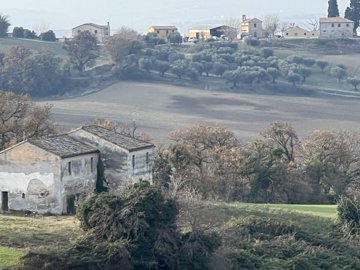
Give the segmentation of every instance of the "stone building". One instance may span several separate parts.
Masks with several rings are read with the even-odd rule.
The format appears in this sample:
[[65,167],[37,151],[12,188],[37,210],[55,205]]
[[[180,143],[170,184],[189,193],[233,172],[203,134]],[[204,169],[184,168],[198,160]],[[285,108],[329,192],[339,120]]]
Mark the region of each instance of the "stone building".
[[244,15],[243,14],[241,25],[241,34],[242,38],[246,37],[253,38],[263,38],[264,36],[264,32],[262,24],[262,21],[256,18],[249,18],[249,19]]
[[200,27],[196,27],[188,30],[188,36],[189,40],[194,40],[194,39],[203,41],[208,39],[211,38],[210,29]]
[[319,36],[319,35],[318,31],[314,30],[315,31],[309,31],[298,26],[294,26],[286,30],[283,37],[286,39],[301,39],[314,38],[318,38]]
[[155,146],[151,143],[143,141],[94,125],[81,127],[70,132],[69,135],[74,138],[99,150],[101,158],[102,165],[104,168],[104,175],[109,191],[115,193],[120,191],[126,186],[140,181],[140,180],[152,182],[152,172]]
[[93,193],[101,179],[105,179],[105,185],[113,194],[122,191],[126,186],[143,180],[152,183],[152,171],[155,145],[134,138],[123,135],[107,129],[96,126],[86,126],[73,130],[66,134],[51,137],[25,141],[0,152],[0,180],[1,210],[32,211],[42,214],[46,213],[59,214],[74,213],[78,201],[87,195]]
[[320,18],[319,27],[320,25],[320,38],[352,38],[354,35],[353,28],[354,30],[354,22],[350,20],[340,17],[329,17],[331,18],[325,17],[327,18]]
[[149,33],[153,33],[157,34],[157,36],[166,40],[171,33],[178,33],[178,31],[177,27],[173,26],[151,26],[148,30]]
[[108,37],[110,37],[110,25],[108,21],[107,25],[100,25],[92,23],[86,23],[73,28],[72,31],[72,37],[74,37],[79,33],[84,31],[88,31],[96,36],[100,44],[103,44]]
[[0,152],[0,176],[1,210],[4,211],[12,210],[23,211],[34,211],[40,213],[62,214],[69,213],[74,213],[76,202],[81,197],[94,191],[97,178],[97,172],[96,168],[99,156],[99,150],[76,140],[67,135],[60,135],[52,137],[25,141]]

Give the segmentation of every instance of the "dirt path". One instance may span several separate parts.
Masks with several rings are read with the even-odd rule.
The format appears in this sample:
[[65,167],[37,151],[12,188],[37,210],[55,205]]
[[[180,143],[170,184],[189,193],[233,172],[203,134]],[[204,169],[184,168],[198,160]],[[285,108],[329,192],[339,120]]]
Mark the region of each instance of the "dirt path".
[[168,132],[174,129],[182,128],[194,124],[216,124],[230,128],[241,138],[245,140],[251,140],[258,135],[261,130],[271,122],[280,120],[291,122],[301,136],[308,135],[313,129],[344,129],[360,131],[360,99],[350,99],[331,97],[314,97],[248,94],[203,90],[159,84],[128,82],[119,82],[99,92],[84,96],[71,99],[50,102],[54,107],[54,118],[59,124],[67,129],[92,122],[94,118],[107,118],[123,122],[136,121],[142,131],[149,133],[156,143],[166,143]]

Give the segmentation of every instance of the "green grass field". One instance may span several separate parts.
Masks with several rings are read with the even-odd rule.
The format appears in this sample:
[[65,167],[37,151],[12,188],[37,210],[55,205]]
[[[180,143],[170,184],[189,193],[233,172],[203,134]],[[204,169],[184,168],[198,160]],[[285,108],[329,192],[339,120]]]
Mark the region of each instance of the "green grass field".
[[4,247],[0,247],[0,267],[6,267],[13,266],[18,264],[20,260],[20,257],[24,255],[24,252],[21,251],[16,249]]

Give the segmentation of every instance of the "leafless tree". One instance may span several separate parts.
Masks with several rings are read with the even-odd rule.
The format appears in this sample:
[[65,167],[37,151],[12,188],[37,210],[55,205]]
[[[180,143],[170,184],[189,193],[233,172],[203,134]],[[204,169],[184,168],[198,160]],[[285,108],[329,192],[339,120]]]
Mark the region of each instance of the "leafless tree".
[[319,23],[318,19],[312,19],[308,20],[308,22],[309,28],[308,26],[309,31],[315,31],[319,30]]
[[237,18],[229,18],[225,20],[224,23],[226,26],[230,27],[229,29],[225,30],[224,35],[229,38],[233,40],[234,39],[236,39],[241,32],[241,20]]
[[56,132],[56,128],[54,124],[51,120],[51,105],[40,106],[33,103],[28,96],[22,95],[17,95],[11,92],[0,92],[0,151],[25,139],[39,137],[53,134]]
[[276,32],[278,29],[280,24],[280,20],[278,15],[274,14],[269,14],[265,16],[263,24],[264,26],[264,32],[266,37],[274,37]]

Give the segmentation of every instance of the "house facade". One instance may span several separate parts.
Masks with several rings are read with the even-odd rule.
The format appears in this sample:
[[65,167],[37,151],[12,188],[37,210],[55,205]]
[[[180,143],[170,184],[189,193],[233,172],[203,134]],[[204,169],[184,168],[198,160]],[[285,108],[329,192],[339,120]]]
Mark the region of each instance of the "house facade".
[[30,211],[42,214],[48,213],[53,214],[59,214],[74,213],[77,201],[82,197],[93,192],[95,188],[97,179],[97,165],[99,157],[99,151],[94,148],[80,142],[67,135],[61,135],[52,137],[25,141],[5,150],[0,153],[0,176],[1,210],[4,211],[12,210],[19,211]]
[[210,29],[210,35],[213,37],[218,37],[216,38],[225,37],[232,39],[234,39],[236,38],[238,33],[238,29],[225,25],[220,25],[222,26],[215,27]]
[[149,33],[153,33],[157,34],[157,36],[166,40],[171,33],[178,33],[178,31],[177,27],[173,26],[151,26],[148,30]]
[[195,28],[193,29],[189,29],[188,36],[189,40],[197,39],[198,40],[206,40],[210,38],[211,38],[210,29],[207,29]]
[[92,23],[86,23],[73,28],[72,31],[72,37],[75,37],[77,34],[81,32],[88,31],[94,35],[95,35],[98,40],[100,44],[103,44],[108,37],[110,37],[110,25],[108,21],[107,25],[100,25]]
[[285,31],[283,37],[286,39],[301,39],[314,38],[318,38],[319,36],[319,35],[318,31],[309,31],[298,26],[295,26],[290,28]]
[[115,193],[122,191],[127,186],[138,182],[142,180],[152,183],[152,172],[155,146],[151,143],[143,141],[94,125],[95,126],[85,126],[69,132],[69,136],[99,150],[100,152],[100,162],[104,169],[104,177],[108,188],[110,192]]
[[339,17],[329,17],[331,18],[325,17],[327,18],[320,18],[319,24],[320,28],[320,38],[352,38],[354,35],[353,31],[354,27],[354,22],[345,18]]
[[254,18],[247,19],[245,15],[244,14],[242,19],[241,26],[241,34],[242,38],[246,37],[253,38],[263,38],[264,36],[264,32],[262,24],[262,22],[260,19]]

